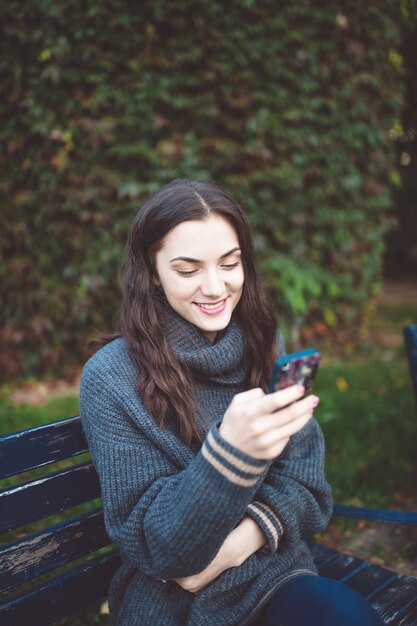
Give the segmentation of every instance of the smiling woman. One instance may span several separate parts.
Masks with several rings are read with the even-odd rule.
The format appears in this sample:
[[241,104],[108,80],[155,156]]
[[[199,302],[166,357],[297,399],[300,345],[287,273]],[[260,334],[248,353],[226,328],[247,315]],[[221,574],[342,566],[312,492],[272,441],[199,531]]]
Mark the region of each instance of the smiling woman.
[[[120,549],[123,563],[113,579],[109,597],[112,621],[119,626],[162,624],[169,626],[237,626],[254,623],[283,624],[319,623],[323,626],[375,626],[380,623],[367,604],[346,587],[319,578],[304,538],[324,529],[332,512],[331,492],[323,474],[324,450],[322,433],[312,414],[320,399],[304,395],[304,388],[297,385],[266,395],[275,356],[283,351],[283,342],[277,330],[275,316],[256,271],[254,248],[249,225],[241,208],[230,195],[215,186],[187,180],[175,180],[151,197],[136,213],[128,239],[119,332],[95,344],[100,348],[84,367],[80,392],[80,415],[100,479],[107,532]],[[303,621],[298,621],[299,596],[304,597]]]
[[201,331],[208,341],[215,342],[219,333],[228,327],[233,314],[242,329],[245,356],[250,364],[246,372],[248,388],[267,387],[276,350],[276,322],[275,315],[256,271],[255,256],[249,224],[243,211],[231,196],[214,185],[179,179],[173,181],[150,198],[137,212],[128,238],[126,260],[123,278],[123,296],[120,318],[120,334],[113,335],[93,344],[96,348],[121,335],[127,340],[130,355],[140,373],[138,387],[146,408],[160,426],[166,425],[168,415],[187,445],[203,443],[204,436],[195,418],[200,412],[189,381],[189,367],[179,360],[169,336],[173,323],[166,318],[175,313]]
[[177,313],[203,331],[211,342],[215,341],[218,331],[226,328],[241,297],[244,280],[244,275],[241,260],[241,252],[236,232],[229,222],[214,213],[204,220],[195,220],[184,222],[175,227],[165,238],[162,246],[156,255],[156,266],[159,282],[170,305]]

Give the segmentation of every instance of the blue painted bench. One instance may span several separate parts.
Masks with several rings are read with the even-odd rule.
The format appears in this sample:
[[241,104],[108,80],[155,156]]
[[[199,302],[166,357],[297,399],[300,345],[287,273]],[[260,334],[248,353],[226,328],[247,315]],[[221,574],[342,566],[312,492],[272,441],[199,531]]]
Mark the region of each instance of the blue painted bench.
[[[47,626],[94,602],[106,597],[109,583],[120,562],[117,550],[111,545],[104,528],[98,479],[90,460],[55,469],[52,473],[29,477],[23,474],[23,482],[6,487],[0,494],[0,533],[7,538],[0,551],[0,624],[6,626]],[[312,549],[320,574],[343,581],[369,599],[387,623],[393,626],[417,626],[417,579],[407,576],[399,576],[394,572],[322,545],[316,545]],[[5,479],[56,463],[65,464],[66,460],[89,451],[78,416],[0,437],[0,478]],[[334,514],[377,521],[417,526],[417,513],[374,510],[335,504]],[[412,381],[417,403],[417,325],[405,327],[404,331]],[[34,533],[24,534],[25,526],[87,503],[89,508],[58,522],[52,523]],[[15,531],[12,539],[6,534]]]

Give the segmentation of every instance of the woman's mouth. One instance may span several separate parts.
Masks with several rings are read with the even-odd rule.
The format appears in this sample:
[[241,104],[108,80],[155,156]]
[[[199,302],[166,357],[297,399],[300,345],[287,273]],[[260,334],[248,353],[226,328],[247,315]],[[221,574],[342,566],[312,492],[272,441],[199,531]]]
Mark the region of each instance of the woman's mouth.
[[201,312],[207,315],[216,315],[220,313],[226,308],[227,298],[213,303],[203,303],[193,302],[198,308]]

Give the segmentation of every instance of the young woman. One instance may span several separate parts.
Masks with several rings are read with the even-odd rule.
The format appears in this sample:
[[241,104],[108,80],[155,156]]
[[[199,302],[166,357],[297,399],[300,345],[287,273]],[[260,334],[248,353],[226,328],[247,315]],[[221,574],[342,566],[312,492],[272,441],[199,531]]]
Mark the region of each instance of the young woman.
[[109,595],[112,623],[118,626],[231,626],[249,624],[377,625],[381,623],[365,601],[341,584],[318,577],[305,539],[325,528],[332,510],[331,493],[323,473],[324,449],[321,431],[312,415],[319,399],[296,386],[266,396],[267,385],[276,354],[284,350],[273,312],[258,277],[249,225],[240,207],[227,193],[212,185],[177,179],[152,196],[136,214],[128,240],[119,335],[102,339],[101,348],[84,366],[80,394],[80,413],[100,479],[107,531],[120,550],[123,563],[113,579]]

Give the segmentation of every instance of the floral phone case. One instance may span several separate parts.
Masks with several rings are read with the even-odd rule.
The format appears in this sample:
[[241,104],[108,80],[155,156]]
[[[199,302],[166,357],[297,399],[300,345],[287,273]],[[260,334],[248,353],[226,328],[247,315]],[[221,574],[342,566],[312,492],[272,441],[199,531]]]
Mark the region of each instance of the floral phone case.
[[320,362],[320,353],[314,348],[309,349],[286,355],[276,360],[268,391],[270,393],[277,390],[286,388],[296,384],[304,385],[307,395],[311,392],[315,376]]

